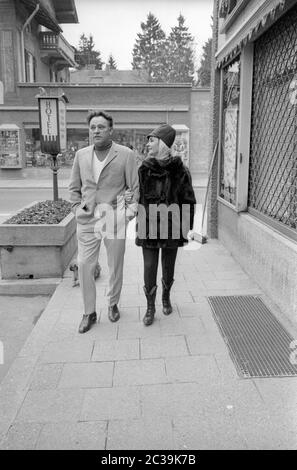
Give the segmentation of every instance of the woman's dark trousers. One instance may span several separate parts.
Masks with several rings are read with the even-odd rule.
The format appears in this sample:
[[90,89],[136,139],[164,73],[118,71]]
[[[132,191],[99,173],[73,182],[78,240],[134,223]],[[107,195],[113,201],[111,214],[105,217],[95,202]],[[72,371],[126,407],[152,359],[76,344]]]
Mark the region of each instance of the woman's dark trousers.
[[147,300],[147,310],[143,321],[146,326],[150,325],[153,323],[155,312],[155,302],[157,286],[157,274],[159,258],[159,252],[161,249],[162,277],[162,294],[163,314],[168,315],[172,312],[172,308],[170,300],[170,290],[174,280],[174,274],[177,252],[178,248],[147,248],[143,247],[144,271],[144,290]]

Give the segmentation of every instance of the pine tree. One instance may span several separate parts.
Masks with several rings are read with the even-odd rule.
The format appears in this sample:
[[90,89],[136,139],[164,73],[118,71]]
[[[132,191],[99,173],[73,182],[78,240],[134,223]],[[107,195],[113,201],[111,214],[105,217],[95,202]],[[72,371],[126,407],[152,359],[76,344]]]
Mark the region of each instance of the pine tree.
[[198,74],[198,78],[197,85],[201,87],[210,87],[211,81],[211,75],[212,53],[212,38],[209,38],[205,43],[203,46],[203,53],[199,68],[197,72]]
[[117,64],[112,54],[110,54],[108,59],[107,63],[109,66],[111,70],[117,70]]
[[101,55],[100,51],[93,50],[95,46],[92,34],[88,37],[83,33],[80,37],[78,48],[75,57],[76,61],[79,65],[79,69],[89,65],[95,65],[95,69],[102,69],[103,63],[101,59]]
[[188,28],[185,24],[185,18],[181,13],[177,20],[179,25],[172,27],[168,38],[167,51],[167,80],[170,82],[177,82],[184,83],[193,81],[194,71],[194,37],[188,32]]
[[141,23],[142,32],[137,34],[137,38],[134,46],[132,55],[133,57],[132,68],[138,70],[142,69],[146,71],[150,81],[155,82],[161,81],[164,73],[163,63],[164,47],[166,36],[159,23],[158,19],[150,12],[147,17],[147,21]]

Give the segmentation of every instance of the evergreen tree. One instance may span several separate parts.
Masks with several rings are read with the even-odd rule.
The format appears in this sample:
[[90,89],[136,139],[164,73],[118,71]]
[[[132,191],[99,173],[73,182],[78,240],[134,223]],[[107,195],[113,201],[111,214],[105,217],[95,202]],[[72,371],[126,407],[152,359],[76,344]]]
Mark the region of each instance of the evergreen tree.
[[197,72],[198,74],[198,78],[197,85],[201,87],[210,87],[211,81],[211,75],[212,53],[212,38],[209,38],[207,42],[204,44],[203,49],[203,53],[199,68]]
[[191,82],[193,81],[194,71],[194,37],[189,33],[188,28],[185,24],[185,18],[181,13],[177,19],[178,25],[172,28],[167,41],[167,62],[166,66],[167,74],[167,80],[170,82],[180,83]]
[[166,36],[159,23],[158,19],[150,12],[147,17],[147,21],[141,23],[142,32],[137,34],[137,38],[133,50],[132,57],[133,55],[132,68],[135,69],[144,69],[147,73],[150,81],[154,82],[163,81],[162,78],[164,74],[163,62],[162,62],[164,55],[164,47]]
[[109,65],[110,69],[115,70],[117,69],[117,64],[112,54],[110,54],[108,59],[107,64]]
[[83,33],[80,37],[78,48],[75,57],[76,61],[79,65],[79,69],[89,65],[95,65],[95,69],[102,69],[103,63],[101,59],[101,55],[100,51],[93,50],[95,46],[92,34],[88,37]]

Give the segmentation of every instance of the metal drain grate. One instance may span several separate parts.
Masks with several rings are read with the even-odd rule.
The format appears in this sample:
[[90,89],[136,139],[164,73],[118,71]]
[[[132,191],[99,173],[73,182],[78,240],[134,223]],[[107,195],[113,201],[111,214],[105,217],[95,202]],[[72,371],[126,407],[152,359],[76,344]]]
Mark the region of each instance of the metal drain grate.
[[214,318],[220,329],[230,352],[239,374],[245,378],[256,377],[270,377],[293,376],[297,375],[297,365],[292,363],[292,349],[290,349],[290,344],[294,339],[286,330],[265,305],[260,298],[249,296],[215,296],[207,298],[211,306]]

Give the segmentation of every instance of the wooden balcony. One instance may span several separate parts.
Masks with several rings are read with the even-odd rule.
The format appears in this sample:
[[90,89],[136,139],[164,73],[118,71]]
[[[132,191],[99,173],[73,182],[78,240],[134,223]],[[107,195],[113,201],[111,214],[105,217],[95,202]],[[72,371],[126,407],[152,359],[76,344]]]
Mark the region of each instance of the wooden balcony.
[[66,40],[62,35],[52,32],[40,32],[39,35],[39,39],[41,55],[41,59],[47,64],[54,63],[61,68],[68,66],[73,67],[77,66],[74,55],[74,49]]

